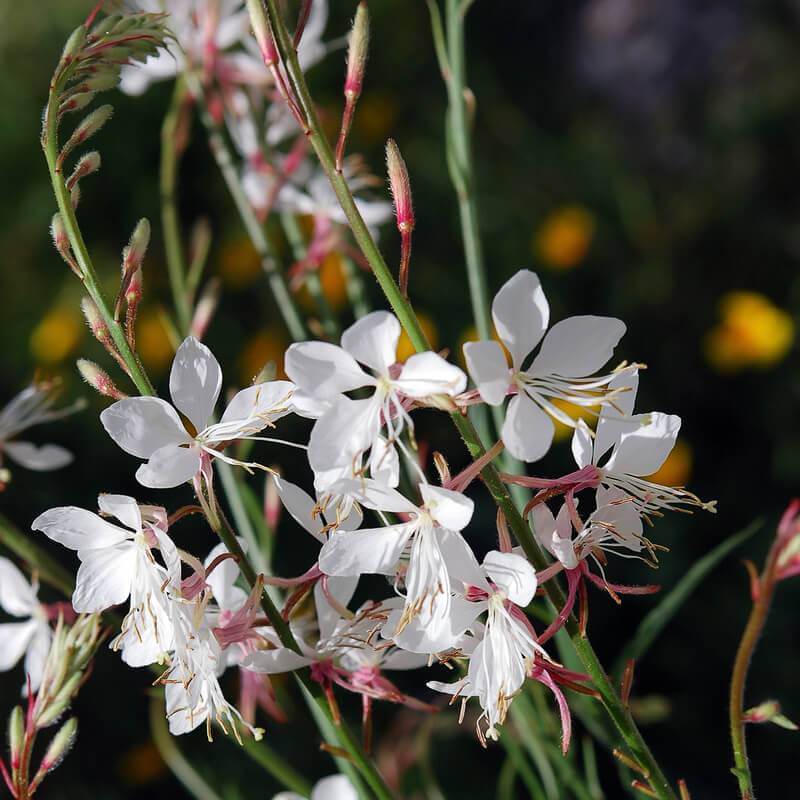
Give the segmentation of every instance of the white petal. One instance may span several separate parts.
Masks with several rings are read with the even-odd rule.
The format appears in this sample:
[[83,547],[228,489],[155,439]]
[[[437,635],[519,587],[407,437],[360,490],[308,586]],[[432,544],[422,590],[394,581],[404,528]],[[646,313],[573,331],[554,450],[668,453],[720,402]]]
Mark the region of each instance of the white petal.
[[353,400],[345,396],[338,396],[330,408],[316,423],[310,435],[308,455],[310,465],[315,472],[322,472],[344,466],[351,467],[363,454],[373,443],[377,437],[381,426],[381,407],[380,398],[376,396],[367,399]]
[[330,409],[331,406],[329,401],[316,398],[304,390],[296,389],[292,396],[291,407],[291,411],[299,416],[310,419],[317,419]]
[[30,681],[31,692],[37,692],[40,687],[44,669],[52,640],[52,632],[47,622],[40,622],[28,646],[25,659],[25,671]]
[[518,370],[527,356],[541,340],[549,321],[549,306],[538,278],[534,273],[526,270],[519,270],[500,290],[492,303],[492,316],[498,335],[505,344],[511,354],[514,367]]
[[379,483],[389,487],[395,487],[399,484],[400,470],[400,464],[399,455],[396,447],[389,444],[387,439],[378,435],[374,440],[370,451],[369,462],[370,477]]
[[364,529],[356,531],[337,531],[332,533],[320,551],[319,568],[328,575],[357,576],[364,574],[394,574],[402,551],[413,530],[410,524],[400,524],[378,529]]
[[90,511],[74,507],[58,507],[49,510],[38,516],[32,524],[32,529],[43,532],[49,538],[68,548],[79,551],[108,548],[129,540],[132,536],[131,532],[106,521]]
[[126,543],[113,547],[86,551],[80,553],[82,563],[78,571],[72,602],[74,609],[79,613],[96,613],[124,602],[129,596],[136,571],[137,545]]
[[114,517],[133,531],[139,532],[142,528],[142,519],[140,510],[137,502],[134,498],[122,495],[108,494],[99,494],[98,501],[98,507],[101,513]]
[[243,667],[255,672],[265,674],[277,674],[296,670],[309,665],[313,660],[301,655],[287,648],[280,648],[271,650],[258,650],[250,654],[242,663]]
[[[206,582],[211,588],[215,600],[220,609],[235,611],[242,607],[247,598],[247,592],[235,585],[240,573],[240,568],[234,559],[228,558],[221,562],[206,578]],[[209,554],[203,563],[206,568],[218,557],[229,552],[224,543],[219,543]]]
[[403,366],[400,375],[394,383],[399,390],[409,397],[421,398],[437,394],[443,394],[454,396],[464,391],[467,381],[466,376],[461,369],[451,364],[434,352],[425,352],[410,356]]
[[[167,683],[165,690],[166,711],[169,724],[169,731],[174,736],[182,735],[190,732],[205,722],[208,712],[205,706],[201,705],[196,708],[190,708],[191,700],[182,682]],[[193,682],[193,684],[199,683],[200,679],[198,676]]]
[[383,511],[398,513],[416,513],[419,509],[395,489],[386,486],[376,481],[370,480],[341,480],[332,486],[331,491],[351,497],[367,508]]
[[375,311],[364,316],[343,332],[341,339],[342,347],[358,361],[366,365],[381,375],[388,374],[389,367],[396,362],[396,353],[401,331],[400,324],[394,315],[386,311]]
[[170,444],[154,452],[149,459],[147,463],[140,466],[136,473],[136,477],[140,484],[149,488],[169,488],[176,487],[193,478],[199,470],[201,465],[200,452],[196,446],[186,447]]
[[38,624],[34,619],[25,622],[0,624],[0,671],[7,671],[14,667],[22,657],[37,632]]
[[606,364],[613,354],[613,350],[625,332],[626,328],[623,322],[614,318],[585,315],[573,317],[560,321],[549,330],[529,371],[537,375],[558,375],[568,377],[584,377],[592,374]]
[[[399,647],[410,652],[431,654],[461,646],[464,633],[486,609],[486,603],[474,603],[455,596],[451,599],[448,614],[441,618],[433,618],[426,612],[428,606],[396,635],[391,638]],[[397,627],[403,611],[397,610],[390,613],[384,625],[384,635],[391,635]]]
[[294,384],[287,381],[271,381],[252,386],[237,393],[227,407],[220,421],[222,425],[240,421],[255,433],[290,412]]
[[593,449],[593,442],[590,430],[583,419],[578,419],[571,441],[571,447],[572,453],[577,465],[582,468],[592,463]]
[[598,463],[608,450],[617,443],[623,434],[634,430],[639,423],[631,421],[638,387],[638,370],[634,368],[628,368],[620,372],[609,384],[609,389],[621,390],[614,398],[613,405],[609,404],[602,408],[597,424],[594,447],[594,463]]
[[162,399],[153,397],[138,397],[124,399],[116,402],[102,412],[100,418],[104,428],[114,441],[127,453],[142,458],[149,458],[155,451],[168,444],[188,443],[192,441],[174,408]]
[[421,484],[419,488],[426,507],[435,521],[443,527],[456,531],[463,530],[471,520],[474,509],[474,502],[461,493],[427,484]]
[[530,515],[533,532],[539,544],[553,555],[552,541],[556,530],[556,520],[550,508],[545,503],[541,503],[534,507]]
[[311,794],[310,800],[358,800],[359,796],[349,779],[343,775],[334,775],[321,779],[314,787]]
[[510,400],[502,430],[502,440],[511,455],[523,461],[532,462],[541,459],[549,450],[554,434],[554,425],[550,417],[535,404],[523,391]]
[[483,562],[483,566],[491,579],[506,595],[516,606],[525,607],[532,601],[537,588],[536,571],[527,559],[513,553],[505,553],[498,551],[490,551],[486,556]]
[[327,538],[322,532],[325,523],[319,514],[314,514],[316,503],[306,492],[294,484],[278,476],[273,476],[274,482],[283,505],[296,522],[319,541],[324,543]]
[[49,444],[38,446],[32,443],[24,441],[13,441],[5,444],[4,451],[11,459],[27,469],[38,471],[47,471],[59,469],[71,463],[74,459],[73,455],[66,449],[57,445]]
[[[341,619],[340,612],[332,606],[323,590],[321,581],[318,581],[314,588],[314,595],[319,627],[320,640],[327,640],[332,636]],[[329,594],[342,606],[346,607],[352,598],[359,581],[358,576],[330,576],[327,581]]]
[[311,341],[291,345],[285,355],[285,369],[288,376],[301,389],[318,398],[327,399],[341,393],[374,383],[374,379],[364,372],[352,356],[340,347],[326,342]]
[[16,617],[26,617],[32,614],[38,602],[34,589],[15,564],[6,558],[0,556],[0,607],[9,614]]
[[618,474],[638,476],[649,476],[660,468],[673,448],[681,426],[681,418],[675,415],[667,415],[657,411],[628,418],[633,422],[638,422],[639,426],[621,436],[620,441],[605,466],[608,471]]
[[483,588],[489,588],[473,552],[462,535],[455,531],[444,528],[437,531],[439,547],[450,577],[465,584],[479,586]]
[[170,393],[175,407],[190,420],[198,432],[204,430],[212,414],[221,388],[222,376],[219,364],[207,346],[190,336],[185,339],[176,352],[170,375]]
[[467,342],[462,348],[469,372],[483,400],[491,405],[500,405],[505,398],[510,382],[510,373],[505,356],[499,343],[492,341],[480,341],[476,342]]

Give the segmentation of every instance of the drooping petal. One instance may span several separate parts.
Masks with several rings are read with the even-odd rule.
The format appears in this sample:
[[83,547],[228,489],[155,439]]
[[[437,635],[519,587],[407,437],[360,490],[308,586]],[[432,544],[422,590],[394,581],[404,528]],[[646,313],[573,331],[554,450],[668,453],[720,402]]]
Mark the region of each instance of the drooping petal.
[[638,368],[628,368],[621,371],[609,384],[608,388],[616,392],[613,404],[606,405],[602,408],[598,421],[595,435],[593,463],[598,464],[604,455],[617,443],[623,434],[634,430],[640,424],[631,420],[638,387]]
[[337,531],[332,533],[320,551],[319,568],[328,575],[349,576],[358,576],[364,574],[394,574],[401,554],[414,528],[408,524],[400,524],[383,528],[352,531]]
[[[240,569],[235,559],[228,558],[220,563],[206,578],[206,583],[210,586],[217,605],[224,610],[235,611],[242,607],[247,599],[247,593],[235,584],[240,574]],[[216,558],[229,552],[224,543],[220,543],[210,551],[204,562],[204,565],[207,569]]]
[[170,444],[154,452],[146,463],[140,466],[136,473],[136,477],[140,484],[149,488],[172,488],[192,479],[198,472],[201,465],[200,451],[196,446],[186,447]]
[[43,674],[52,639],[52,630],[46,622],[39,622],[32,638],[27,648],[25,659],[25,671],[30,681],[30,688],[33,693],[37,692],[40,687]]
[[390,613],[383,627],[384,635],[389,637],[402,649],[410,652],[428,654],[442,652],[455,647],[465,649],[464,632],[473,625],[480,614],[486,611],[486,602],[470,602],[454,595],[451,599],[447,615],[430,615],[427,603],[421,613],[414,617],[402,630],[399,634],[393,635],[401,619],[402,610],[395,610]]
[[341,341],[342,347],[359,362],[366,365],[381,375],[388,374],[389,367],[395,363],[397,347],[401,331],[400,324],[394,315],[386,311],[374,311],[359,319],[342,334]]
[[175,407],[187,417],[198,432],[204,429],[212,415],[221,388],[222,374],[219,364],[209,348],[191,336],[185,339],[176,352],[170,375],[170,393]]
[[315,512],[316,504],[312,497],[299,487],[275,474],[273,480],[283,505],[296,522],[320,542],[325,542],[327,537],[321,532],[325,523],[319,514]]
[[132,538],[131,532],[104,520],[97,515],[87,510],[74,507],[57,507],[40,514],[32,524],[32,529],[43,532],[49,538],[70,549],[82,551],[112,547]]
[[[331,604],[323,588],[321,580],[314,586],[314,595],[319,627],[320,640],[324,641],[331,637],[341,619],[340,611]],[[327,580],[328,593],[336,600],[339,605],[346,608],[352,597],[360,579],[356,576],[330,576]]]
[[354,499],[360,504],[370,509],[398,513],[416,513],[419,509],[395,489],[372,480],[348,480],[339,481],[332,486],[331,490],[348,496]]
[[549,306],[536,273],[526,270],[519,270],[500,290],[492,303],[492,316],[498,334],[510,352],[515,369],[519,370],[527,355],[532,352],[543,336],[549,321]]
[[[239,423],[243,433],[256,433],[271,423],[290,413],[294,384],[288,381],[270,381],[246,388],[237,393],[227,407],[220,421],[220,426],[227,426]],[[228,438],[237,438],[235,430]]]
[[399,484],[400,470],[400,463],[397,448],[382,436],[377,436],[373,442],[369,457],[369,474],[372,479],[388,487],[395,487]]
[[483,400],[491,405],[499,405],[505,399],[510,382],[510,371],[501,346],[495,341],[467,342],[462,348],[469,372]]
[[549,450],[554,434],[554,425],[550,417],[535,404],[523,391],[510,400],[502,430],[502,439],[510,454],[516,458],[528,462],[533,462],[542,458]]
[[353,785],[345,775],[334,775],[321,779],[314,787],[311,794],[310,800],[358,800],[359,796]]
[[462,493],[422,483],[419,488],[426,507],[433,518],[440,526],[456,531],[461,531],[467,526],[472,517],[474,509],[474,502]]
[[578,378],[591,375],[607,363],[613,354],[614,349],[625,332],[626,328],[623,322],[615,318],[586,315],[568,318],[557,323],[549,330],[529,371],[532,375],[555,375]]
[[488,588],[482,571],[472,550],[460,533],[449,529],[443,528],[436,531],[440,550],[450,577],[467,585],[479,586],[483,588]]
[[38,624],[34,619],[25,622],[0,624],[0,672],[9,670],[15,666],[22,657],[37,632]]
[[132,583],[136,574],[137,545],[125,543],[117,546],[81,552],[81,565],[78,571],[72,602],[74,609],[79,613],[97,613],[124,602],[130,595]]
[[681,426],[680,417],[659,412],[653,412],[628,418],[634,423],[638,423],[631,431],[623,433],[618,444],[605,466],[609,472],[635,476],[646,476],[655,473],[661,466],[673,448]]
[[577,465],[582,468],[592,463],[593,451],[593,442],[590,429],[583,419],[578,419],[571,441],[571,447],[572,453]]
[[6,558],[0,556],[0,607],[9,614],[16,617],[24,617],[32,615],[38,601],[33,587],[13,562]]
[[502,590],[511,602],[521,607],[527,606],[532,600],[537,588],[536,571],[527,559],[517,554],[497,551],[490,551],[485,558],[483,564],[484,568],[491,579],[498,588]]
[[140,510],[137,501],[132,497],[121,495],[103,493],[98,496],[98,507],[102,514],[114,517],[133,531],[139,532],[142,528],[142,519]]
[[266,650],[257,650],[246,657],[242,664],[243,668],[262,674],[277,674],[297,670],[312,663],[312,659],[306,656],[301,655],[287,648]]
[[422,398],[437,394],[443,394],[454,396],[464,391],[467,381],[466,376],[461,369],[451,364],[434,352],[425,352],[410,356],[403,366],[400,375],[394,383],[399,390],[409,397]]
[[345,396],[338,396],[330,408],[316,423],[310,435],[308,455],[310,465],[315,472],[323,472],[338,467],[351,467],[356,462],[361,463],[361,456],[373,443],[377,437],[381,426],[381,406],[379,396],[354,401]]
[[374,379],[362,370],[354,358],[342,348],[326,342],[312,341],[292,344],[285,354],[285,370],[290,379],[302,390],[317,398],[328,399],[345,392],[374,383]]
[[72,453],[60,446],[53,444],[38,445],[25,441],[13,441],[5,444],[3,450],[13,461],[26,468],[36,471],[47,471],[59,469],[71,463],[74,459]]
[[162,399],[153,397],[135,397],[117,401],[101,413],[100,418],[104,428],[114,441],[127,453],[145,459],[167,444],[179,444],[188,443],[192,441],[174,408]]

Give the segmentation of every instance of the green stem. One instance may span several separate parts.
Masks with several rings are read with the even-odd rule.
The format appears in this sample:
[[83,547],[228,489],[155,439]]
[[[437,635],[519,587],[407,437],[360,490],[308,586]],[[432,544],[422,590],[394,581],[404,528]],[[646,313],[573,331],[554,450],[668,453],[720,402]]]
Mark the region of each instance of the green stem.
[[729,705],[730,731],[735,767],[733,771],[738,781],[741,800],[754,800],[755,794],[747,751],[744,715],[744,697],[749,667],[759,640],[766,624],[777,583],[776,571],[780,549],[779,542],[776,538],[758,582],[758,592],[737,650],[732,674]]
[[115,319],[100,284],[77,220],[58,159],[59,153],[58,130],[58,98],[61,85],[55,80],[50,86],[42,143],[57,204],[69,241],[71,248],[80,270],[82,282],[108,329],[115,347],[126,366],[129,375],[141,395],[155,395],[154,390],[143,368],[128,342],[122,327]]
[[186,336],[190,329],[192,313],[189,292],[187,286],[187,269],[177,205],[177,185],[180,156],[177,141],[181,119],[181,112],[188,96],[185,84],[180,77],[175,84],[171,102],[162,124],[161,135],[160,178],[161,213],[168,273],[181,336]]
[[[333,153],[321,126],[291,39],[279,12],[277,0],[266,0],[269,20],[281,58],[291,77],[307,119],[307,136],[351,226],[354,235],[389,303],[418,352],[431,349],[411,304],[402,294],[359,212],[348,186],[342,175],[336,171]],[[575,618],[571,617],[567,624],[569,634],[577,653],[600,695],[604,706],[634,758],[639,762],[656,797],[662,800],[676,800],[676,796],[638,729],[630,713],[603,669],[587,638],[581,635]],[[494,464],[490,463],[481,473],[484,482],[531,563],[539,570],[544,569],[548,564],[527,524],[514,504]],[[477,459],[486,452],[470,420],[456,410],[449,414],[473,458]],[[562,607],[566,598],[560,586],[553,579],[545,587],[548,597],[556,607]]]
[[163,713],[163,698],[160,693],[150,698],[149,713],[150,728],[155,746],[164,761],[189,794],[198,800],[221,800],[220,796],[210,787],[180,751],[168,729],[166,719]]
[[34,542],[32,536],[21,531],[5,517],[0,514],[0,543],[6,547],[37,571],[39,578],[67,596],[71,596],[74,589],[74,579],[63,567]]
[[363,279],[358,268],[350,258],[342,255],[342,264],[346,279],[346,288],[348,299],[353,309],[354,315],[358,319],[366,315],[371,309],[367,298]]
[[273,250],[257,217],[243,189],[231,154],[220,127],[204,105],[202,87],[193,75],[190,79],[190,87],[197,101],[201,119],[206,129],[210,148],[249,237],[260,259],[262,268],[266,275],[278,309],[293,340],[300,341],[307,339],[306,327],[277,262]]
[[249,736],[242,739],[243,748],[250,758],[260,765],[287,789],[305,797],[310,796],[312,788],[310,782],[294,770],[285,759],[269,747],[263,740],[258,742]]

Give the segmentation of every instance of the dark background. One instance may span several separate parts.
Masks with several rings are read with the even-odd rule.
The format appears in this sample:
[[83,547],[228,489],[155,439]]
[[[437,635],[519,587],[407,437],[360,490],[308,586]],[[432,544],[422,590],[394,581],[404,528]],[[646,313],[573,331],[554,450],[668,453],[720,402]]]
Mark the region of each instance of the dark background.
[[[735,797],[727,730],[727,693],[732,657],[750,605],[742,558],[763,559],[778,515],[800,486],[799,382],[796,344],[777,346],[773,327],[788,328],[800,313],[798,183],[800,160],[800,3],[789,1],[618,0],[513,2],[478,0],[468,18],[469,81],[477,99],[475,157],[483,239],[492,293],[521,266],[539,272],[556,319],[580,312],[619,315],[629,328],[617,355],[646,363],[637,407],[679,413],[683,419],[677,472],[703,499],[718,498],[719,514],[659,520],[654,538],[668,545],[657,580],[669,588],[706,551],[759,516],[765,522],[759,533],[706,580],[637,668],[634,693],[666,698],[669,714],[643,731],[670,775],[686,778],[695,799]],[[4,190],[0,195],[1,401],[22,387],[37,368],[64,378],[66,398],[88,393],[73,367],[83,354],[111,368],[79,316],[80,289],[49,243],[47,227],[54,208],[37,134],[48,81],[64,41],[91,5],[74,0],[4,4],[0,42],[0,151]],[[410,168],[417,216],[411,283],[412,301],[435,325],[439,347],[457,348],[471,321],[456,207],[442,151],[445,96],[432,49],[428,13],[424,2],[372,2],[373,49],[351,145],[380,174],[384,140],[396,138]],[[137,100],[114,94],[115,118],[95,142],[104,157],[101,173],[85,181],[80,216],[96,265],[113,288],[121,249],[140,215],[154,223],[154,241],[145,266],[147,301],[139,328],[143,354],[151,373],[163,380],[171,358],[156,313],[169,300],[158,221],[158,129],[171,89],[162,83]],[[147,798],[184,796],[150,745],[146,699],[150,673],[133,671],[103,653],[77,704],[82,733],[76,750],[41,791],[44,798]],[[286,342],[284,333],[198,126],[183,168],[182,216],[186,224],[207,214],[215,235],[209,270],[222,276],[227,292],[207,339],[223,366],[227,386],[243,383]],[[17,471],[0,507],[23,528],[44,508],[65,503],[91,507],[98,491],[120,491],[178,506],[184,495],[145,497],[133,481],[134,463],[106,438],[96,418],[104,403],[92,395],[88,412],[38,432],[39,440],[63,443],[79,455],[75,467],[50,475]],[[748,701],[779,698],[788,717],[799,719],[797,609],[798,581],[782,585],[751,673]],[[481,754],[469,726],[437,743],[432,760],[448,796],[491,797],[502,750]],[[764,799],[790,796],[795,774],[799,735],[767,725],[749,730],[756,785]],[[180,743],[221,790],[247,776],[241,798],[269,797],[276,788],[222,737],[211,747],[200,732]],[[628,598],[621,608],[593,593],[590,632],[602,659],[609,664],[656,598]],[[296,699],[292,727],[268,724],[270,743],[316,777],[331,770],[323,755],[313,756],[315,737]],[[344,59],[337,50],[310,75],[312,88],[336,127]],[[420,421],[423,435],[461,466],[460,444],[436,416]],[[725,317],[719,303],[731,291],[755,292],[769,311]],[[202,554],[211,541],[195,522],[181,530],[181,544]],[[354,4],[335,2],[328,37],[344,35]],[[10,709],[21,679],[20,669],[0,678],[0,708]],[[492,509],[485,504],[478,519],[478,550],[492,545]],[[643,565],[614,564],[619,582],[654,580]],[[549,475],[561,474],[571,463],[564,443],[541,467]],[[311,554],[284,549],[277,565],[288,571]],[[399,248],[395,231],[388,225],[381,241],[391,264]],[[605,761],[610,798],[623,794]],[[377,730],[387,730],[392,711],[380,710]],[[563,234],[546,226],[560,212]]]

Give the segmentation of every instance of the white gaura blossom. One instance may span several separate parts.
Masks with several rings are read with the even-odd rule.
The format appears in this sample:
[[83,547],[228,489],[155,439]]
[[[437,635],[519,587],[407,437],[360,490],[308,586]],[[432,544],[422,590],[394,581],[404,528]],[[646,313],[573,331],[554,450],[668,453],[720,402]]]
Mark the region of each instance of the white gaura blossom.
[[[502,404],[507,394],[512,393],[502,431],[502,438],[508,451],[517,458],[529,462],[540,460],[549,451],[554,432],[553,418],[571,427],[575,427],[575,421],[553,403],[554,398],[585,407],[607,406],[614,398],[608,387],[618,372],[590,377],[608,361],[625,330],[625,324],[615,318],[592,316],[576,316],[558,322],[546,333],[549,322],[549,306],[537,276],[532,272],[522,269],[500,289],[492,304],[492,315],[497,333],[511,355],[512,367],[510,371],[501,345],[494,341],[470,342],[464,345],[464,353],[469,371],[483,400],[494,406]],[[526,362],[541,340],[538,352],[527,367]]]
[[[170,375],[170,392],[174,406],[157,397],[136,397],[119,400],[101,413],[101,422],[113,440],[127,453],[148,461],[137,470],[136,477],[142,485],[153,488],[174,487],[192,479],[201,469],[201,453],[249,468],[261,465],[236,461],[222,452],[226,443],[242,439],[259,439],[256,434],[290,412],[294,385],[286,381],[265,382],[239,391],[228,405],[220,421],[212,425],[211,418],[221,389],[222,375],[219,364],[209,349],[193,337],[187,337],[176,352]],[[186,425],[178,412],[189,421]]]
[[352,531],[338,530],[332,532],[320,551],[319,567],[325,574],[336,576],[355,576],[372,573],[393,576],[401,574],[405,604],[393,634],[399,635],[413,619],[418,618],[414,628],[425,630],[430,637],[439,636],[449,640],[452,621],[450,613],[452,591],[451,580],[462,580],[461,567],[472,555],[460,532],[470,522],[474,506],[473,501],[459,493],[422,483],[419,488],[423,502],[419,507],[395,490],[368,480],[341,483],[338,490],[353,496],[363,507],[401,515],[403,521],[385,527]]
[[582,561],[591,556],[602,570],[604,561],[601,552],[612,553],[626,557],[641,557],[643,549],[653,556],[653,546],[643,535],[643,525],[640,513],[634,501],[619,489],[606,489],[600,486],[596,493],[596,509],[576,533],[567,503],[563,505],[556,517],[544,502],[532,510],[532,521],[534,532],[540,544],[568,570],[576,569]]
[[32,470],[47,471],[61,468],[73,462],[73,456],[69,451],[55,444],[38,445],[17,439],[18,435],[34,426],[58,420],[83,408],[85,404],[82,400],[62,409],[53,409],[57,394],[57,385],[51,382],[34,382],[14,397],[0,412],[0,465],[4,455],[24,467]]
[[681,425],[680,417],[659,412],[633,415],[633,411],[638,385],[638,372],[633,369],[620,372],[609,385],[609,389],[616,394],[614,404],[605,407],[600,415],[594,436],[583,420],[578,420],[572,440],[572,452],[578,466],[582,468],[591,465],[598,467],[600,482],[609,487],[616,487],[634,499],[643,512],[674,508],[684,505],[695,505],[714,512],[715,502],[704,503],[685,489],[660,485],[644,479],[660,468],[674,447]]
[[47,610],[38,601],[38,582],[29,583],[16,566],[8,559],[0,557],[0,607],[8,614],[22,621],[0,624],[0,672],[12,669],[24,655],[24,669],[30,684],[31,692],[37,692],[41,683],[43,670],[52,638],[52,633],[48,620]]
[[[100,494],[98,504],[101,514],[114,518],[123,524],[115,524],[87,510],[75,507],[59,507],[48,510],[34,520],[32,528],[77,553],[80,562],[72,604],[78,613],[97,613],[130,600],[130,608],[123,621],[120,635],[112,642],[113,649],[121,649],[123,661],[132,666],[144,666],[163,659],[172,646],[172,629],[170,603],[166,590],[169,585],[180,581],[180,566],[178,552],[166,532],[166,516],[163,509],[148,507],[141,508],[133,498],[120,495]],[[157,548],[165,565],[158,564],[152,553]]]
[[[404,447],[399,437],[406,427],[414,428],[405,404],[437,395],[455,396],[463,390],[467,381],[464,373],[432,351],[413,355],[403,364],[396,366],[396,352],[401,330],[398,320],[389,312],[377,311],[364,316],[342,333],[342,347],[319,341],[293,344],[286,353],[286,372],[305,395],[328,405],[315,424],[309,441],[309,461],[316,474],[351,468],[370,448],[380,448],[381,460],[371,464],[373,473],[382,466],[387,448],[382,444],[380,435],[385,426],[390,452],[395,444]],[[366,387],[375,389],[371,397],[352,400],[343,393]]]
[[[520,609],[531,603],[537,588],[536,572],[525,558],[517,554],[491,551],[486,557],[480,570],[476,562],[471,584],[471,595],[479,599],[473,603],[473,620],[486,611],[487,615],[480,641],[470,655],[468,673],[465,679],[453,684],[434,681],[428,683],[428,687],[444,693],[465,698],[477,697],[483,710],[478,722],[479,738],[497,740],[499,735],[498,727],[504,723],[510,703],[523,685],[537,655],[547,660],[547,655],[537,642],[532,629]],[[486,731],[482,731],[480,725],[482,720],[486,720]]]
[[359,794],[347,776],[343,775],[333,775],[322,779],[316,783],[308,799],[295,792],[281,792],[273,796],[272,800],[358,800]]

